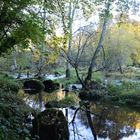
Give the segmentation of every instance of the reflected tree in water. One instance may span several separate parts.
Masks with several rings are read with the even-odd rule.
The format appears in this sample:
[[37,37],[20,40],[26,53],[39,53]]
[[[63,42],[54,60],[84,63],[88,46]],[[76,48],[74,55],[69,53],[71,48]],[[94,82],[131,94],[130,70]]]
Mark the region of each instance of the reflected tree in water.
[[105,107],[106,108],[101,108],[97,109],[100,113],[100,117],[93,116],[93,123],[96,130],[97,134],[99,138],[107,138],[107,137],[113,140],[123,139],[121,138],[125,137],[129,137],[129,136],[134,134],[135,132],[135,126],[138,119],[135,113],[128,113],[128,112],[118,108],[112,107],[111,108]]

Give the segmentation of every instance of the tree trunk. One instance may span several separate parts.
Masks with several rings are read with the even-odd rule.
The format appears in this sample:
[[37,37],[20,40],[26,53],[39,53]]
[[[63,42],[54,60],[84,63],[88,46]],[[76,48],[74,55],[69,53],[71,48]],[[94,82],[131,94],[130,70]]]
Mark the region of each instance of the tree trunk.
[[92,57],[89,68],[88,69],[87,77],[85,79],[85,84],[86,86],[89,82],[90,80],[91,82],[93,69],[95,67],[96,61],[97,56],[100,51],[102,47],[103,40],[104,40],[107,27],[108,18],[109,14],[109,4],[108,2],[108,7],[104,20],[102,28],[102,30],[98,44],[96,49]]
[[17,79],[20,79],[21,77],[21,69],[22,69],[20,65],[19,68]]
[[122,66],[120,61],[118,59],[117,63],[118,61],[119,70],[122,75],[123,73],[123,71]]
[[82,88],[86,89],[84,88],[86,88],[84,83],[82,79],[80,77],[78,72],[78,68],[76,66],[75,69],[76,75],[78,79],[82,85]]
[[12,68],[13,73],[17,68],[17,53],[15,48],[13,51],[13,65],[11,66]]
[[68,61],[66,63],[66,78],[70,78],[70,65]]
[[[68,50],[67,57],[70,58],[71,58],[70,53],[70,52],[72,45],[72,28],[75,12],[76,6],[73,10],[72,7],[72,1],[70,0],[69,5],[69,12],[68,19],[69,17],[68,21],[69,19],[68,26],[68,35],[69,33],[68,40]],[[71,74],[70,73],[70,65],[68,61],[67,60],[66,67],[66,78],[70,78]],[[78,0],[75,2],[78,3]],[[65,25],[64,23],[63,27]]]

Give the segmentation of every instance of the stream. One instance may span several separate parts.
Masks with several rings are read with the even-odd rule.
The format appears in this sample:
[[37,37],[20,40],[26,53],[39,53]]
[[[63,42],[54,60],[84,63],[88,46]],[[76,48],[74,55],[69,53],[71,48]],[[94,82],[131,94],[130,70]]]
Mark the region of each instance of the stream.
[[[97,139],[100,140],[140,140],[140,110],[135,110],[125,107],[114,106],[109,104],[98,104],[92,103],[90,107],[91,109],[91,117],[94,129],[95,129],[97,135]],[[88,123],[86,112],[81,110],[78,111],[74,120],[74,123],[70,123],[72,120],[75,112],[76,111],[70,108],[60,108],[58,109],[62,110],[69,123],[70,140],[94,140],[91,129]],[[39,109],[41,111],[45,110],[44,104],[52,100],[60,100],[64,98],[65,94],[63,90],[60,89],[50,94],[44,93],[46,92],[42,93],[41,102],[39,100],[39,96],[37,95],[30,95],[23,93],[23,97],[25,102],[31,107],[35,109]],[[63,78],[66,76],[64,75],[57,76],[53,75],[47,75],[46,74],[45,79],[49,79],[53,80],[56,79]],[[117,81],[113,81],[116,85],[120,85],[121,81],[119,80]],[[21,78],[22,79],[27,78],[25,74],[23,74]],[[16,73],[15,75],[10,75],[15,78],[17,77]],[[81,87],[81,85],[78,85],[79,90]],[[100,116],[98,116],[94,114],[98,114]]]
[[[107,104],[96,104],[92,103],[91,106],[91,110],[92,114],[91,115],[93,126],[96,132],[98,140],[140,140],[140,112],[138,111],[133,110],[126,107],[125,108],[123,107],[115,106]],[[85,111],[79,110],[75,118],[74,123],[70,123],[73,118],[75,111],[75,110],[68,108],[60,108],[63,112],[69,123],[70,140],[93,140],[93,136],[90,128],[88,122]],[[64,94],[62,90],[61,89],[56,92],[49,94],[43,94],[42,101],[41,105],[39,104],[37,95],[29,95],[25,94],[24,98],[26,103],[33,108],[38,109],[42,111],[45,109],[44,105],[47,101],[52,100],[54,99],[59,100],[64,98]],[[100,116],[101,117],[94,115],[95,114],[99,114]]]

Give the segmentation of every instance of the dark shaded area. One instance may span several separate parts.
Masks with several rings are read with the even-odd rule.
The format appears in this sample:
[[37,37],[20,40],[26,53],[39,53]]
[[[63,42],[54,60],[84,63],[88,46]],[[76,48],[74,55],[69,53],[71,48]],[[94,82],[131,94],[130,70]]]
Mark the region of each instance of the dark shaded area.
[[57,77],[61,75],[60,73],[56,71],[57,72],[54,72],[55,77]]
[[42,82],[42,81],[34,79],[30,79],[32,80],[28,80],[23,83],[23,86],[25,93],[34,94],[36,94],[40,92],[45,88]]
[[72,90],[77,90],[77,87],[74,85],[72,85]]
[[79,93],[79,97],[81,100],[85,100],[98,101],[102,98],[102,94],[100,94],[96,91],[92,90],[93,91],[86,91],[84,90]]
[[50,101],[45,104],[45,107],[48,108],[58,107],[59,109],[60,105],[59,107],[59,102],[54,100],[52,101]]
[[59,83],[54,82],[51,80],[46,80],[44,81],[43,82],[43,83],[45,87],[44,91],[51,93],[52,92],[60,88],[58,87],[60,86]]
[[104,84],[103,86],[101,83],[102,82],[94,81],[94,80],[88,83],[88,85],[89,89],[102,90],[104,89],[105,90]]
[[40,140],[69,140],[69,136],[68,123],[62,112],[63,111],[52,109],[46,109],[46,110],[40,113],[33,121],[32,137],[39,136]]

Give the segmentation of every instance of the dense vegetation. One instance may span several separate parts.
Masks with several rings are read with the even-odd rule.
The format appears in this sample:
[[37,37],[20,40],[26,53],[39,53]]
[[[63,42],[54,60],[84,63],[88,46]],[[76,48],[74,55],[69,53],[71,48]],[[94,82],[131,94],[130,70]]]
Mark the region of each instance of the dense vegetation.
[[27,128],[26,124],[25,123],[26,117],[31,111],[31,110],[23,101],[21,97],[20,99],[17,95],[20,85],[13,79],[5,75],[0,74],[0,87],[1,85],[0,94],[0,119],[1,117],[0,126],[0,139],[3,140],[12,140],[19,139],[23,140],[31,138],[30,137],[30,132]]
[[[30,133],[26,126],[25,119],[28,114],[31,110],[25,103],[23,100],[24,96],[18,94],[19,89],[24,88],[25,92],[30,90],[31,94],[37,93],[38,97],[42,102],[42,96],[47,98],[45,91],[42,95],[43,90],[50,93],[61,86],[64,92],[69,92],[71,84],[79,84],[83,88],[79,90],[77,87],[73,86],[76,96],[69,96],[59,101],[53,100],[45,106],[65,107],[73,105],[77,105],[78,100],[77,96],[79,96],[81,100],[86,100],[104,102],[122,106],[125,105],[138,108],[140,107],[140,42],[140,22],[135,18],[134,20],[132,17],[139,14],[139,2],[134,0],[61,0],[17,0],[5,0],[0,2],[0,85],[0,140],[12,140],[19,139],[27,140],[31,138]],[[56,78],[55,82],[47,79],[50,75]]]

